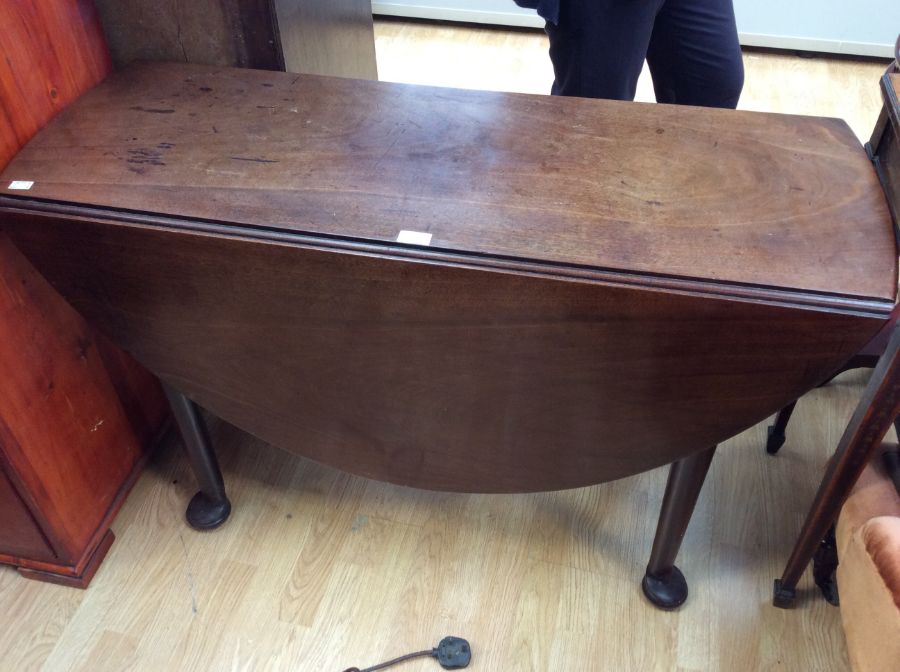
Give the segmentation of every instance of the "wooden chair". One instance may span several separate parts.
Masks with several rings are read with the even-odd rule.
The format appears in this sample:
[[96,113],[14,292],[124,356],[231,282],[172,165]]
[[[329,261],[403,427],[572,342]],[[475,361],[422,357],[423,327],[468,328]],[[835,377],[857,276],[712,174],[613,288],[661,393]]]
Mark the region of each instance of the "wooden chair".
[[[833,527],[840,509],[865,466],[900,413],[900,328],[897,323],[900,312],[900,306],[894,311],[886,326],[865,350],[853,358],[841,371],[877,364],[864,393],[829,465],[781,579],[775,581],[774,604],[780,607],[791,606],[795,598],[796,585],[805,568],[816,554],[814,573],[816,581],[829,601],[836,604],[837,596],[832,576],[836,563],[833,541]],[[881,181],[896,226],[900,209],[900,88],[900,39],[898,39],[896,60],[882,78],[882,90],[885,102],[871,139],[866,148]],[[791,403],[778,414],[775,424],[769,428],[768,452],[774,454],[784,441],[784,429],[795,405]]]

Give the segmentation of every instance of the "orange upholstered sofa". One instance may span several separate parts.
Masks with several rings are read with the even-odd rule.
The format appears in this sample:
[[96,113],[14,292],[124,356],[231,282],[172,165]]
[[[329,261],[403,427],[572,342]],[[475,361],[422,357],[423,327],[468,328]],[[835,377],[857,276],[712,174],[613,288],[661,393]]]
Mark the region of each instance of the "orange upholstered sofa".
[[836,537],[839,562],[837,580],[840,593],[841,611],[851,665],[855,672],[886,672],[900,670],[900,495],[891,476],[893,469],[885,464],[884,452],[899,450],[896,444],[885,444],[866,468],[844,506],[838,520]]

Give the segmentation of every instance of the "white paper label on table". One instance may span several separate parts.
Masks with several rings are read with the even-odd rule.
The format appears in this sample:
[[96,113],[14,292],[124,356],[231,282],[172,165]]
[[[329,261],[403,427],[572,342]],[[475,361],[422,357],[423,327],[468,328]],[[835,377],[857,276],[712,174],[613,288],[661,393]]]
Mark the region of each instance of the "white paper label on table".
[[411,244],[426,246],[430,245],[432,234],[430,233],[407,230],[401,230],[397,237],[397,242]]
[[8,189],[13,190],[29,190],[33,186],[34,182],[30,181],[15,180],[9,183]]

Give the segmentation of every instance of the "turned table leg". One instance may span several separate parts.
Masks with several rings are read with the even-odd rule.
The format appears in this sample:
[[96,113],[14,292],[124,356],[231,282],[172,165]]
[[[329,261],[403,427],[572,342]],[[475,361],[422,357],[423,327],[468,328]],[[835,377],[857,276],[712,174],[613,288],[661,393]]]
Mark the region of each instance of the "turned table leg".
[[779,411],[773,424],[768,427],[767,434],[766,450],[771,455],[775,455],[784,444],[786,439],[786,428],[797,402],[794,401],[784,407]]
[[688,586],[683,574],[674,563],[715,451],[714,447],[672,463],[670,470],[650,558],[642,583],[643,592],[654,605],[664,609],[674,609],[684,603],[688,594]]
[[218,527],[227,520],[231,511],[231,505],[226,495],[223,478],[203,420],[196,405],[184,395],[165,384],[164,389],[183,439],[191,466],[201,490],[191,500],[186,511],[186,518],[190,525],[196,529],[210,529]]

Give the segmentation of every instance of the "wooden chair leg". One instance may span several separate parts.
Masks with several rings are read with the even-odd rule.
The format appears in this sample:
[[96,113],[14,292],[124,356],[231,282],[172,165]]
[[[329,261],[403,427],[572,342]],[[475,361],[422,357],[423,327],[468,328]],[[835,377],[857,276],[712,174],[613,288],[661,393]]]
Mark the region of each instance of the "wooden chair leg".
[[836,572],[839,562],[837,553],[835,524],[833,524],[815,552],[813,558],[813,572],[814,580],[827,602],[834,606],[839,606],[839,596],[836,578]]
[[181,393],[164,384],[164,389],[183,439],[188,457],[200,489],[191,500],[186,511],[186,517],[189,524],[196,529],[210,529],[218,527],[226,521],[231,511],[231,505],[226,495],[223,478],[203,420],[196,405]]
[[[776,416],[775,422],[768,427],[766,449],[770,455],[775,455],[784,444],[786,440],[786,429],[796,405],[796,400],[780,410]],[[854,356],[838,371],[830,378],[819,386],[825,386],[840,374],[850,370],[861,368],[874,368],[877,364],[880,354],[879,355],[871,354],[862,354]]]
[[775,455],[783,445],[786,439],[786,428],[796,405],[797,401],[794,401],[782,408],[777,415],[774,424],[768,427],[768,433],[766,445],[766,450],[768,454]]
[[773,601],[776,607],[787,608],[793,604],[799,579],[831,526],[835,523],[839,511],[861,473],[900,412],[900,329],[895,328],[887,348],[867,385],[864,393],[841,439],[834,457],[830,462],[781,579],[775,581]]
[[715,447],[675,462],[671,466],[649,562],[642,583],[643,592],[654,605],[664,609],[674,609],[684,603],[688,594],[688,586],[684,576],[674,563],[715,451]]

